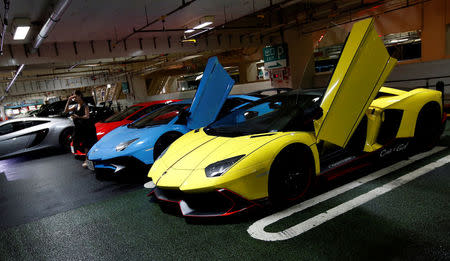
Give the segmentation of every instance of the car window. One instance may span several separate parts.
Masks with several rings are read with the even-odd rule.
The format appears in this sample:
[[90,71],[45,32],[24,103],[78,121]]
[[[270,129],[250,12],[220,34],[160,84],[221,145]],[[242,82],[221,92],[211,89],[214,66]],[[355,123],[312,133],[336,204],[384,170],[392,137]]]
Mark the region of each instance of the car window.
[[157,104],[149,106],[133,115],[129,118],[127,119],[130,121],[134,121],[149,113],[158,109],[166,105],[167,104],[162,103],[161,104]]
[[14,129],[12,124],[10,122],[9,124],[5,124],[1,126],[0,127],[0,135],[4,135],[14,132]]
[[34,121],[30,121],[26,122],[27,127],[31,127],[46,123],[50,122],[51,121],[36,120]]
[[159,125],[166,124],[176,117],[182,111],[186,111],[190,108],[190,104],[170,104],[160,109],[148,114],[129,125],[127,125],[131,128],[141,128]]
[[142,108],[142,106],[132,106],[123,111],[115,114],[105,120],[104,122],[107,123],[113,122],[120,121],[124,120],[125,118],[134,113]]
[[12,122],[8,124],[2,125],[0,128],[0,135],[5,135],[10,133],[15,132],[34,126],[47,122],[45,121],[18,121],[16,122]]
[[304,92],[299,90],[294,92],[284,93],[262,99],[245,105],[233,111],[229,114],[209,125],[205,130],[208,135],[223,136],[229,136],[231,137],[269,132],[280,131],[304,131],[310,129],[310,120],[316,112],[319,105],[320,96],[317,94]]
[[219,119],[226,115],[233,109],[245,103],[249,102],[250,101],[240,98],[230,98],[226,100],[222,108],[217,117],[217,119]]
[[20,121],[18,122],[14,122],[12,123],[14,131],[14,132],[22,130],[26,128],[32,127],[31,126],[31,122],[27,121]]

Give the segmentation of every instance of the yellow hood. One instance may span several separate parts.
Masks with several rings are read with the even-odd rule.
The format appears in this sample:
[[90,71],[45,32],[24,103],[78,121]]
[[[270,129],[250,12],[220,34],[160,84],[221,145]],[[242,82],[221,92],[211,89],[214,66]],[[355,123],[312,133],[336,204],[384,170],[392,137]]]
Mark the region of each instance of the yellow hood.
[[150,172],[149,175],[159,187],[174,187],[181,189],[188,178],[192,179],[191,175],[196,175],[200,176],[194,179],[198,181],[202,180],[203,185],[208,185],[205,182],[212,186],[216,182],[220,182],[221,178],[207,178],[204,171],[207,166],[216,162],[240,155],[248,155],[265,144],[273,140],[283,136],[288,135],[288,133],[278,132],[262,134],[234,137],[224,137],[208,136],[202,129],[198,132],[192,131],[180,138],[172,144],[165,155],[155,163]]

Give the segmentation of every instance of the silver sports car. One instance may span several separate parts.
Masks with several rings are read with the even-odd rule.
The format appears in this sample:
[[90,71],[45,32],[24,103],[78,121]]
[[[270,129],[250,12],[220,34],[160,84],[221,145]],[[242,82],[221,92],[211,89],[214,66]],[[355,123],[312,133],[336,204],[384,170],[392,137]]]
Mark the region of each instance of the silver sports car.
[[43,118],[33,117],[31,118],[22,118],[10,120],[4,122],[0,122],[0,158],[6,157],[22,153],[50,147],[62,147],[66,149],[70,148],[70,142],[74,126],[72,120],[67,118]]

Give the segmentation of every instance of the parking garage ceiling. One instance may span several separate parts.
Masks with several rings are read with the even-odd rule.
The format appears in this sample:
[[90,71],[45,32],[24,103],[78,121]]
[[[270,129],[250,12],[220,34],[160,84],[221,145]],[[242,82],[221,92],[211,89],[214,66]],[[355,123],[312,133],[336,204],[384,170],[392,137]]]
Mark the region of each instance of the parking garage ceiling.
[[[307,32],[325,28],[331,25],[347,22],[362,10],[368,10],[373,13],[370,8],[380,10],[380,2],[389,8],[406,3],[406,0],[382,1],[352,0],[338,1],[316,0],[178,0],[171,1],[155,0],[144,0],[126,1],[120,0],[72,1],[63,15],[38,50],[32,50],[32,46],[39,31],[50,16],[59,1],[53,0],[15,0],[10,2],[8,14],[9,26],[4,41],[4,54],[0,58],[0,96],[21,63],[27,65],[18,81],[35,81],[67,77],[77,77],[101,74],[115,77],[125,72],[146,73],[179,63],[191,68],[203,63],[208,56],[225,53],[230,63],[238,63],[240,59],[246,59],[246,53],[253,53],[258,46],[271,43],[273,34],[279,37],[283,27],[296,26]],[[12,22],[18,18],[28,18],[31,23],[30,33],[24,41],[12,40]],[[199,35],[193,38],[183,32],[203,22],[206,16],[213,23],[204,30],[198,30]],[[0,1],[0,17],[4,17],[4,1]],[[20,94],[29,91],[27,83],[23,83]],[[197,42],[183,42],[186,37]],[[421,1],[409,1],[410,4]],[[229,57],[231,53],[235,53],[234,57]],[[296,9],[295,14],[289,11]]]
[[[166,17],[164,23],[166,28],[185,28],[189,23],[194,22],[205,15],[214,16],[214,24],[220,24],[260,10],[272,4],[283,2],[282,0],[265,1],[247,0],[219,0],[215,1],[195,0],[178,1],[152,0],[137,0],[133,1],[113,0],[99,0],[93,1],[83,0],[81,1],[72,1],[63,17],[46,41],[51,42],[65,42],[99,40],[118,40],[133,32],[133,28],[138,28],[179,8],[178,11]],[[50,14],[56,1],[42,0],[15,0],[10,3],[9,18],[22,17],[29,18],[33,26],[33,33],[37,33],[40,27]],[[157,22],[146,29],[162,29],[163,22]],[[11,35],[7,35],[6,44],[17,44],[12,39]],[[138,35],[134,37],[145,37],[145,35]],[[23,42],[30,42],[30,37]],[[184,2],[186,6],[182,8]]]

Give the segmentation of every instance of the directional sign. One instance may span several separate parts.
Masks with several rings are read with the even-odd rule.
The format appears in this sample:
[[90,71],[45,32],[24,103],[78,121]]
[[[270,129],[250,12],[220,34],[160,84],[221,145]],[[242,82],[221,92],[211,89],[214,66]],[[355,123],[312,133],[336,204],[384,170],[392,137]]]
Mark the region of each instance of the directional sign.
[[266,69],[275,69],[280,68],[287,67],[287,45],[285,44],[279,44],[281,45],[277,45],[263,48],[264,65]]
[[128,94],[129,92],[129,86],[128,82],[122,82],[121,87],[122,87],[122,91],[124,94]]

